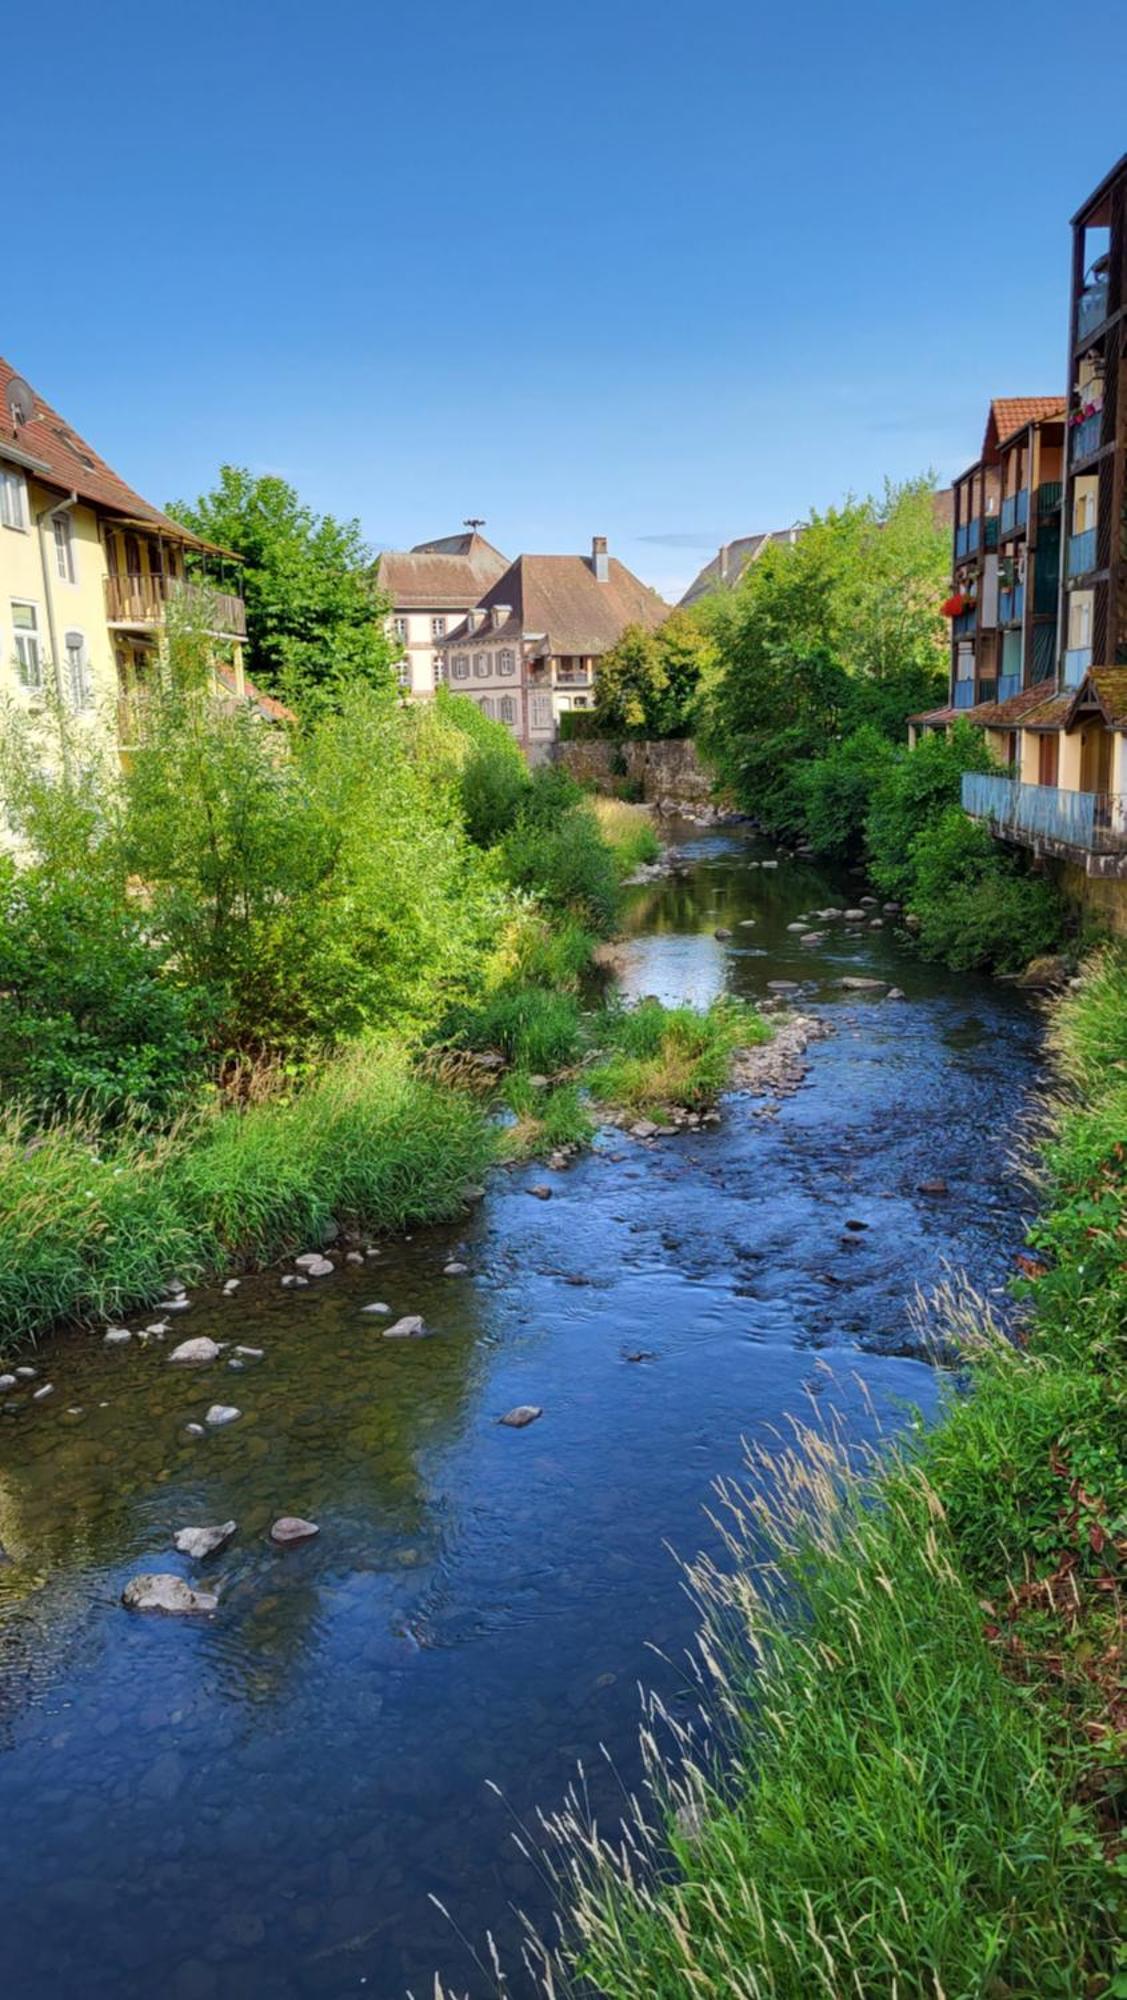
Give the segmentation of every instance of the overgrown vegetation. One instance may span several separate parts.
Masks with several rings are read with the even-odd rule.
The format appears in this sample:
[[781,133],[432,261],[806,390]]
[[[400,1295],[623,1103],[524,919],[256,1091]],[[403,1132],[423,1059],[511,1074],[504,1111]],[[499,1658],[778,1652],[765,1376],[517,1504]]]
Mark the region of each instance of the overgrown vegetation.
[[630,626],[600,661],[593,718],[595,732],[607,736],[636,736],[654,739],[688,735],[695,725],[700,687],[715,666],[715,645],[704,623],[690,612],[675,610],[656,630]]
[[702,1012],[686,1006],[669,1008],[656,999],[646,999],[634,1007],[607,1009],[599,1024],[599,1042],[606,1053],[587,1074],[591,1095],[599,1102],[637,1111],[662,1111],[671,1106],[698,1109],[714,1100],[726,1084],[735,1050],[765,1042],[772,1036],[770,1025],[752,1006],[722,998]]
[[652,1710],[645,1739],[658,1820],[648,1803],[635,1806],[624,1840],[590,1827],[578,1798],[549,1828],[562,1843],[563,1948],[529,1946],[546,1994],[576,1975],[609,2000],[680,2000],[687,1991],[789,2000],[897,1993],[910,2000],[1010,1994],[1023,2000],[1111,2000],[1127,1991],[1127,1898],[1122,1830],[1127,1791],[1123,1637],[1127,1570],[1127,1257],[1127,952],[1105,950],[1055,1014],[1052,1036],[1062,1087],[1040,1150],[1041,1218],[1018,1341],[1001,1334],[984,1302],[948,1289],[936,1330],[961,1337],[973,1393],[952,1386],[942,1422],[918,1443],[866,1459],[832,1428],[798,1431],[792,1446],[752,1454],[749,1479],[719,1494],[727,1561],[699,1561],[690,1572],[704,1618],[702,1660],[716,1726],[710,1740]]

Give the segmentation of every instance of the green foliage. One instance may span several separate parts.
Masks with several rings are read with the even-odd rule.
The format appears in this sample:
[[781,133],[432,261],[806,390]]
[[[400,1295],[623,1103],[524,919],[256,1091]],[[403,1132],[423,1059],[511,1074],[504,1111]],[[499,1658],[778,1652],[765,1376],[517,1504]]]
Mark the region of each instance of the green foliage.
[[653,739],[686,735],[692,727],[699,685],[715,664],[715,650],[711,638],[699,620],[686,611],[676,610],[654,631],[637,625],[629,626],[600,662],[596,694],[597,733],[610,735],[625,734]]
[[959,806],[952,806],[915,836],[908,853],[912,870],[911,907],[919,922],[920,950],[960,970],[980,968],[1002,972],[1019,970],[1038,954],[1051,950],[1060,940],[1065,914],[1058,892],[1048,880],[1030,875],[1019,858],[1001,849],[986,828],[970,820]]
[[908,714],[939,700],[945,663],[943,625],[938,613],[948,562],[947,536],[934,523],[931,481],[888,487],[881,501],[853,501],[812,519],[794,544],[771,544],[744,575],[735,591],[719,591],[702,601],[693,613],[715,645],[715,663],[702,676],[701,743],[739,802],[777,832],[796,832],[802,826],[802,807],[794,781],[794,764],[824,754],[836,738],[869,724],[898,740]]
[[616,798],[597,796],[591,801],[601,834],[611,849],[620,878],[627,878],[641,865],[655,863],[660,857],[663,848],[650,811],[646,806]]
[[913,842],[960,800],[962,774],[968,771],[995,771],[997,767],[979,731],[962,722],[946,733],[927,732],[911,754],[905,753],[887,768],[875,789],[865,828],[872,878],[887,896],[909,903],[914,885]]
[[570,1083],[547,1088],[535,1085],[527,1071],[517,1070],[505,1077],[501,1093],[502,1102],[512,1114],[512,1122],[503,1130],[502,1143],[506,1156],[511,1159],[528,1159],[560,1147],[580,1148],[590,1142],[594,1128],[577,1084]]
[[618,877],[613,854],[601,835],[596,815],[573,780],[557,767],[545,767],[535,772],[526,799],[499,849],[508,881],[516,888],[534,892],[548,912],[576,922],[597,935],[606,935],[612,929],[618,906]]
[[460,799],[464,824],[470,839],[483,848],[494,846],[513,825],[530,789],[528,768],[513,735],[505,725],[484,715],[477,702],[439,687],[434,704],[439,716],[449,721],[466,739],[467,751],[460,772]]
[[176,502],[167,510],[194,533],[243,558],[240,582],[247,608],[248,668],[257,682],[291,700],[304,716],[336,702],[345,684],[360,679],[381,690],[391,690],[394,649],[384,634],[386,606],[375,585],[371,552],[364,546],[358,521],[340,522],[330,515],[316,516],[283,479],[228,465],[221,468],[217,485],[192,503]]
[[444,1024],[443,1038],[470,1050],[501,1052],[508,1062],[531,1071],[551,1074],[576,1062],[582,1046],[578,1004],[573,995],[540,985],[502,987],[477,1006],[453,1011]]
[[688,1007],[668,1008],[654,998],[630,1008],[609,1008],[597,1026],[598,1043],[610,1052],[590,1070],[587,1080],[592,1096],[600,1102],[639,1111],[670,1106],[700,1108],[714,1100],[727,1085],[733,1053],[739,1048],[770,1041],[772,1028],[752,1006],[725,999],[717,1000],[704,1012]]
[[804,765],[796,778],[803,808],[805,833],[817,854],[853,864],[863,855],[865,823],[874,792],[894,761],[896,753],[885,735],[869,723],[829,749],[825,756]]
[[254,1263],[317,1240],[331,1218],[364,1230],[396,1228],[457,1213],[464,1183],[478,1180],[494,1154],[496,1140],[479,1108],[469,1096],[414,1074],[402,1049],[359,1046],[298,1093],[235,1110],[215,1109],[159,1140],[126,1130],[111,1141],[79,1123],[56,1123],[36,1133],[10,1111],[0,1119],[0,1346],[9,1346],[61,1319],[106,1320],[154,1298],[174,1274],[187,1278],[239,1262]]
[[338,709],[286,747],[245,708],[220,712],[204,690],[171,676],[148,703],[143,737],[126,777],[125,849],[129,868],[148,885],[149,924],[188,982],[212,995],[218,1035],[228,1050],[298,1053],[376,1028],[413,1028],[430,1021],[447,999],[475,984],[480,954],[500,919],[499,896],[484,862],[463,836],[454,795],[444,793],[411,755],[411,720],[387,697],[359,684],[342,693]]
[[62,874],[41,864],[20,869],[0,857],[0,1090],[45,1118],[83,1111],[106,1124],[128,1116],[164,1120],[181,1105],[200,1077],[203,1046],[198,1029],[206,1010],[205,997],[172,981],[164,952],[149,937],[141,910],[106,876]]

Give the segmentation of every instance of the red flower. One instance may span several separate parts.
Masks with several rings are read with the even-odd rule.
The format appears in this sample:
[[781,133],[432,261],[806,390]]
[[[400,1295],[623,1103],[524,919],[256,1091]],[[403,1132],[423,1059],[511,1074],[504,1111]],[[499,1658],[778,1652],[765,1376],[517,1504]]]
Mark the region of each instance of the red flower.
[[968,607],[968,601],[962,593],[955,592],[944,601],[940,608],[941,615],[951,618],[955,618],[961,615]]

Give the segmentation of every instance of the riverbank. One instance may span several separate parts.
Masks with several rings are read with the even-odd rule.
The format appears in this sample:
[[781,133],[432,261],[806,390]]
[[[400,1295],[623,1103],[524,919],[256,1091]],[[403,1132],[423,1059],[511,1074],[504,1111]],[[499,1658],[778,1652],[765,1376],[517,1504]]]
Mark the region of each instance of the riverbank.
[[639,1805],[625,1846],[593,1831],[577,1798],[549,1824],[566,1934],[562,1951],[537,1947],[541,1991],[562,1974],[579,1973],[610,2000],[679,2000],[689,1988],[801,1999],[820,1993],[1093,1995],[1123,1991],[1124,1585],[1127,1574],[1127,1398],[1124,1369],[1127,1085],[1127,954],[1105,951],[1052,1016],[1057,1092],[1045,1107],[1032,1161],[1041,1206],[1011,1331],[973,1291],[942,1290],[932,1316],[937,1337],[958,1339],[973,1393],[952,1381],[941,1421],[915,1449],[862,1458],[831,1423],[800,1426],[792,1446],[754,1451],[744,1476],[718,1492],[725,1553],[688,1569],[702,1621],[700,1663],[713,1722],[711,1738],[652,1704],[645,1737],[648,1774],[665,1812],[658,1826]]

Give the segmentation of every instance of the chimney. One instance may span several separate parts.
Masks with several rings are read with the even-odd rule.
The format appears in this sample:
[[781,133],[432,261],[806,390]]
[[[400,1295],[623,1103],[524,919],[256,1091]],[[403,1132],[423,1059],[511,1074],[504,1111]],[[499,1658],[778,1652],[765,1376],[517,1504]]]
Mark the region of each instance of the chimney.
[[495,604],[491,609],[493,625],[494,630],[500,629],[508,620],[511,615],[511,606],[504,604]]
[[602,583],[607,582],[609,577],[609,562],[607,552],[607,541],[605,536],[593,536],[592,543],[591,566],[596,580]]
[[717,556],[718,570],[718,581],[722,586],[726,586],[728,575],[728,545],[721,545]]

